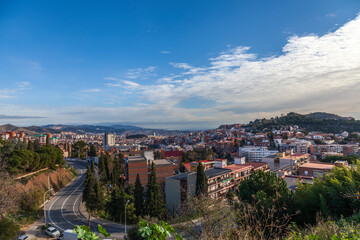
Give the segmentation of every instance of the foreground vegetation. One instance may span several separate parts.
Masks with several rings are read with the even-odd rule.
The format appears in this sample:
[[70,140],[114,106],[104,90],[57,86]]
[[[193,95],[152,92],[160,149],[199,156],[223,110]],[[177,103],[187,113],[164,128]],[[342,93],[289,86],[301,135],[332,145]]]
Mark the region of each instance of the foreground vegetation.
[[[260,171],[255,173],[248,179],[242,181],[233,194],[229,193],[226,201],[210,199],[205,193],[201,193],[194,197],[187,200],[183,207],[182,215],[174,219],[169,219],[177,233],[188,239],[287,239],[292,240],[329,239],[333,240],[342,239],[360,239],[360,215],[359,211],[360,203],[360,169],[358,164],[358,168],[336,168],[332,174],[326,174],[325,178],[315,180],[314,184],[310,185],[299,184],[297,192],[292,192],[286,188],[286,184],[283,179],[279,178],[273,173]],[[141,224],[129,232],[128,239],[146,239],[141,236],[141,228],[145,224]],[[148,226],[155,224],[162,225],[157,219],[147,218]]]
[[[43,201],[43,196],[48,187],[48,180],[50,178],[51,186],[57,191],[66,185],[75,175],[70,167],[64,168],[63,154],[61,150],[55,147],[48,145],[41,146],[38,142],[30,142],[26,143],[21,141],[13,140],[6,141],[0,140],[0,239],[13,239],[17,234],[20,227],[30,224],[39,218],[43,212],[38,210]],[[24,177],[15,181],[15,176],[36,171],[41,169],[46,169],[30,176]]]

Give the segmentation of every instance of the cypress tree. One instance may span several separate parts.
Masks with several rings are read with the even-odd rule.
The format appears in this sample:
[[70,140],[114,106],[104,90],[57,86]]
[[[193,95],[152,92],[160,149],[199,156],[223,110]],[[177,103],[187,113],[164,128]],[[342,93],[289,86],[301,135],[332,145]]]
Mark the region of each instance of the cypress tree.
[[94,189],[95,194],[94,205],[94,209],[98,210],[102,210],[104,206],[104,198],[103,193],[99,182],[96,178],[95,180]]
[[86,204],[87,208],[91,211],[97,210],[101,210],[103,208],[104,204],[103,194],[101,188],[101,187],[98,181],[95,177],[93,172],[88,166],[87,169],[86,178],[84,184],[85,187],[83,191],[83,200]]
[[196,185],[196,196],[200,196],[204,194],[207,194],[208,187],[207,184],[207,178],[205,174],[203,165],[199,162],[197,168]]
[[99,164],[98,162],[99,170],[100,174],[104,173],[105,169],[105,154],[104,156],[103,152],[99,158]]
[[150,216],[151,217],[156,217],[160,219],[164,218],[166,212],[164,198],[161,188],[157,180],[154,163],[152,163],[151,168],[151,173],[149,177],[147,188],[146,200],[145,202],[146,210],[146,214]]
[[95,146],[92,144],[91,143],[90,148],[88,152],[88,156],[93,157],[97,157],[97,154]]
[[139,177],[139,175],[138,173],[136,178],[135,185],[134,196],[134,200],[135,210],[136,208],[135,214],[138,216],[142,216],[144,204],[144,190]]
[[29,151],[34,152],[35,151],[34,148],[34,143],[33,142],[29,140],[27,148]]
[[92,172],[89,167],[87,167],[86,178],[84,184],[85,187],[83,191],[83,201],[86,203],[87,207],[91,209],[93,206],[94,197],[95,199],[96,197],[96,191],[95,193],[96,182],[95,178]]
[[113,218],[116,221],[120,221],[123,217],[124,219],[125,203],[126,205],[125,193],[124,189],[121,187],[114,187],[114,189],[111,194],[111,199],[108,205],[107,209],[109,213]]
[[92,174],[96,175],[95,174],[95,165],[94,160],[91,160],[91,170]]
[[106,181],[110,181],[111,179],[109,178],[111,178],[109,166],[110,160],[110,156],[107,154],[106,153],[104,160],[105,169]]

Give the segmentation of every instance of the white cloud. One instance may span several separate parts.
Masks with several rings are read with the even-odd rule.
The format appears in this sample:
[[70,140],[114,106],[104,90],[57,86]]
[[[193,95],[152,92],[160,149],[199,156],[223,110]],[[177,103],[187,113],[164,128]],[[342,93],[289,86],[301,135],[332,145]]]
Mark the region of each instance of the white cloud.
[[[180,102],[185,99],[196,96],[217,102],[217,108],[207,110],[220,119],[224,119],[223,115],[231,113],[239,119],[244,119],[246,114],[258,113],[260,117],[265,115],[289,111],[315,111],[319,110],[340,113],[345,113],[355,109],[360,112],[360,101],[357,96],[357,92],[360,91],[360,33],[360,16],[335,31],[321,36],[313,34],[305,36],[292,36],[283,48],[283,55],[266,58],[258,58],[256,54],[249,53],[250,47],[237,47],[222,53],[217,57],[209,59],[209,66],[198,68],[202,70],[193,72],[191,76],[179,78],[174,82],[172,76],[166,77],[156,85],[144,90],[144,95],[156,104],[176,106]],[[175,67],[187,70],[179,76],[185,76],[189,71],[196,68],[187,63],[169,63]]]
[[126,80],[122,80],[116,79],[118,80],[112,80],[116,82],[107,83],[106,85],[112,87],[120,87],[124,88],[133,89],[141,88],[141,85],[133,81]]
[[169,64],[175,67],[175,68],[188,69],[192,69],[193,67],[187,63],[176,63],[170,62]]

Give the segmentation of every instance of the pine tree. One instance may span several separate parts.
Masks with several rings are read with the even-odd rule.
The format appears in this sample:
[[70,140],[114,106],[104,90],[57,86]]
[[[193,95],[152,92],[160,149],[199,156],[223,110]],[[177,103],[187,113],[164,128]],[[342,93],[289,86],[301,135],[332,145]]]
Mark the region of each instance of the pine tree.
[[206,177],[203,165],[199,162],[197,168],[196,185],[196,196],[200,196],[206,194],[207,194],[208,187],[207,184],[207,177]]
[[161,188],[158,182],[157,181],[154,163],[152,163],[151,169],[151,173],[149,177],[147,188],[146,200],[145,204],[146,208],[146,214],[150,216],[151,217],[156,217],[160,219],[164,218],[166,213],[164,198]]
[[144,205],[144,190],[139,177],[139,175],[138,173],[136,179],[135,183],[134,198],[134,202],[136,211],[135,212],[137,216],[142,216]]

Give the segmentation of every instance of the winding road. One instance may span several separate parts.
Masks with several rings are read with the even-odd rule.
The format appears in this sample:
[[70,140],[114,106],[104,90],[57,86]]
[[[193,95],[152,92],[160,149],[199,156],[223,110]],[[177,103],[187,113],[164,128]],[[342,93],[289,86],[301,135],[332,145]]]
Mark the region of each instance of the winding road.
[[[57,228],[58,230],[63,231],[67,229],[74,229],[76,225],[84,225],[88,226],[88,215],[82,203],[83,182],[85,181],[87,163],[68,162],[68,164],[73,166],[78,171],[78,175],[73,181],[60,191],[55,194],[55,195],[45,206],[47,219],[47,223]],[[91,231],[98,233],[97,225],[100,224],[106,229],[108,233],[111,233],[111,239],[123,239],[125,230],[124,225],[114,223],[93,218],[91,218]]]

